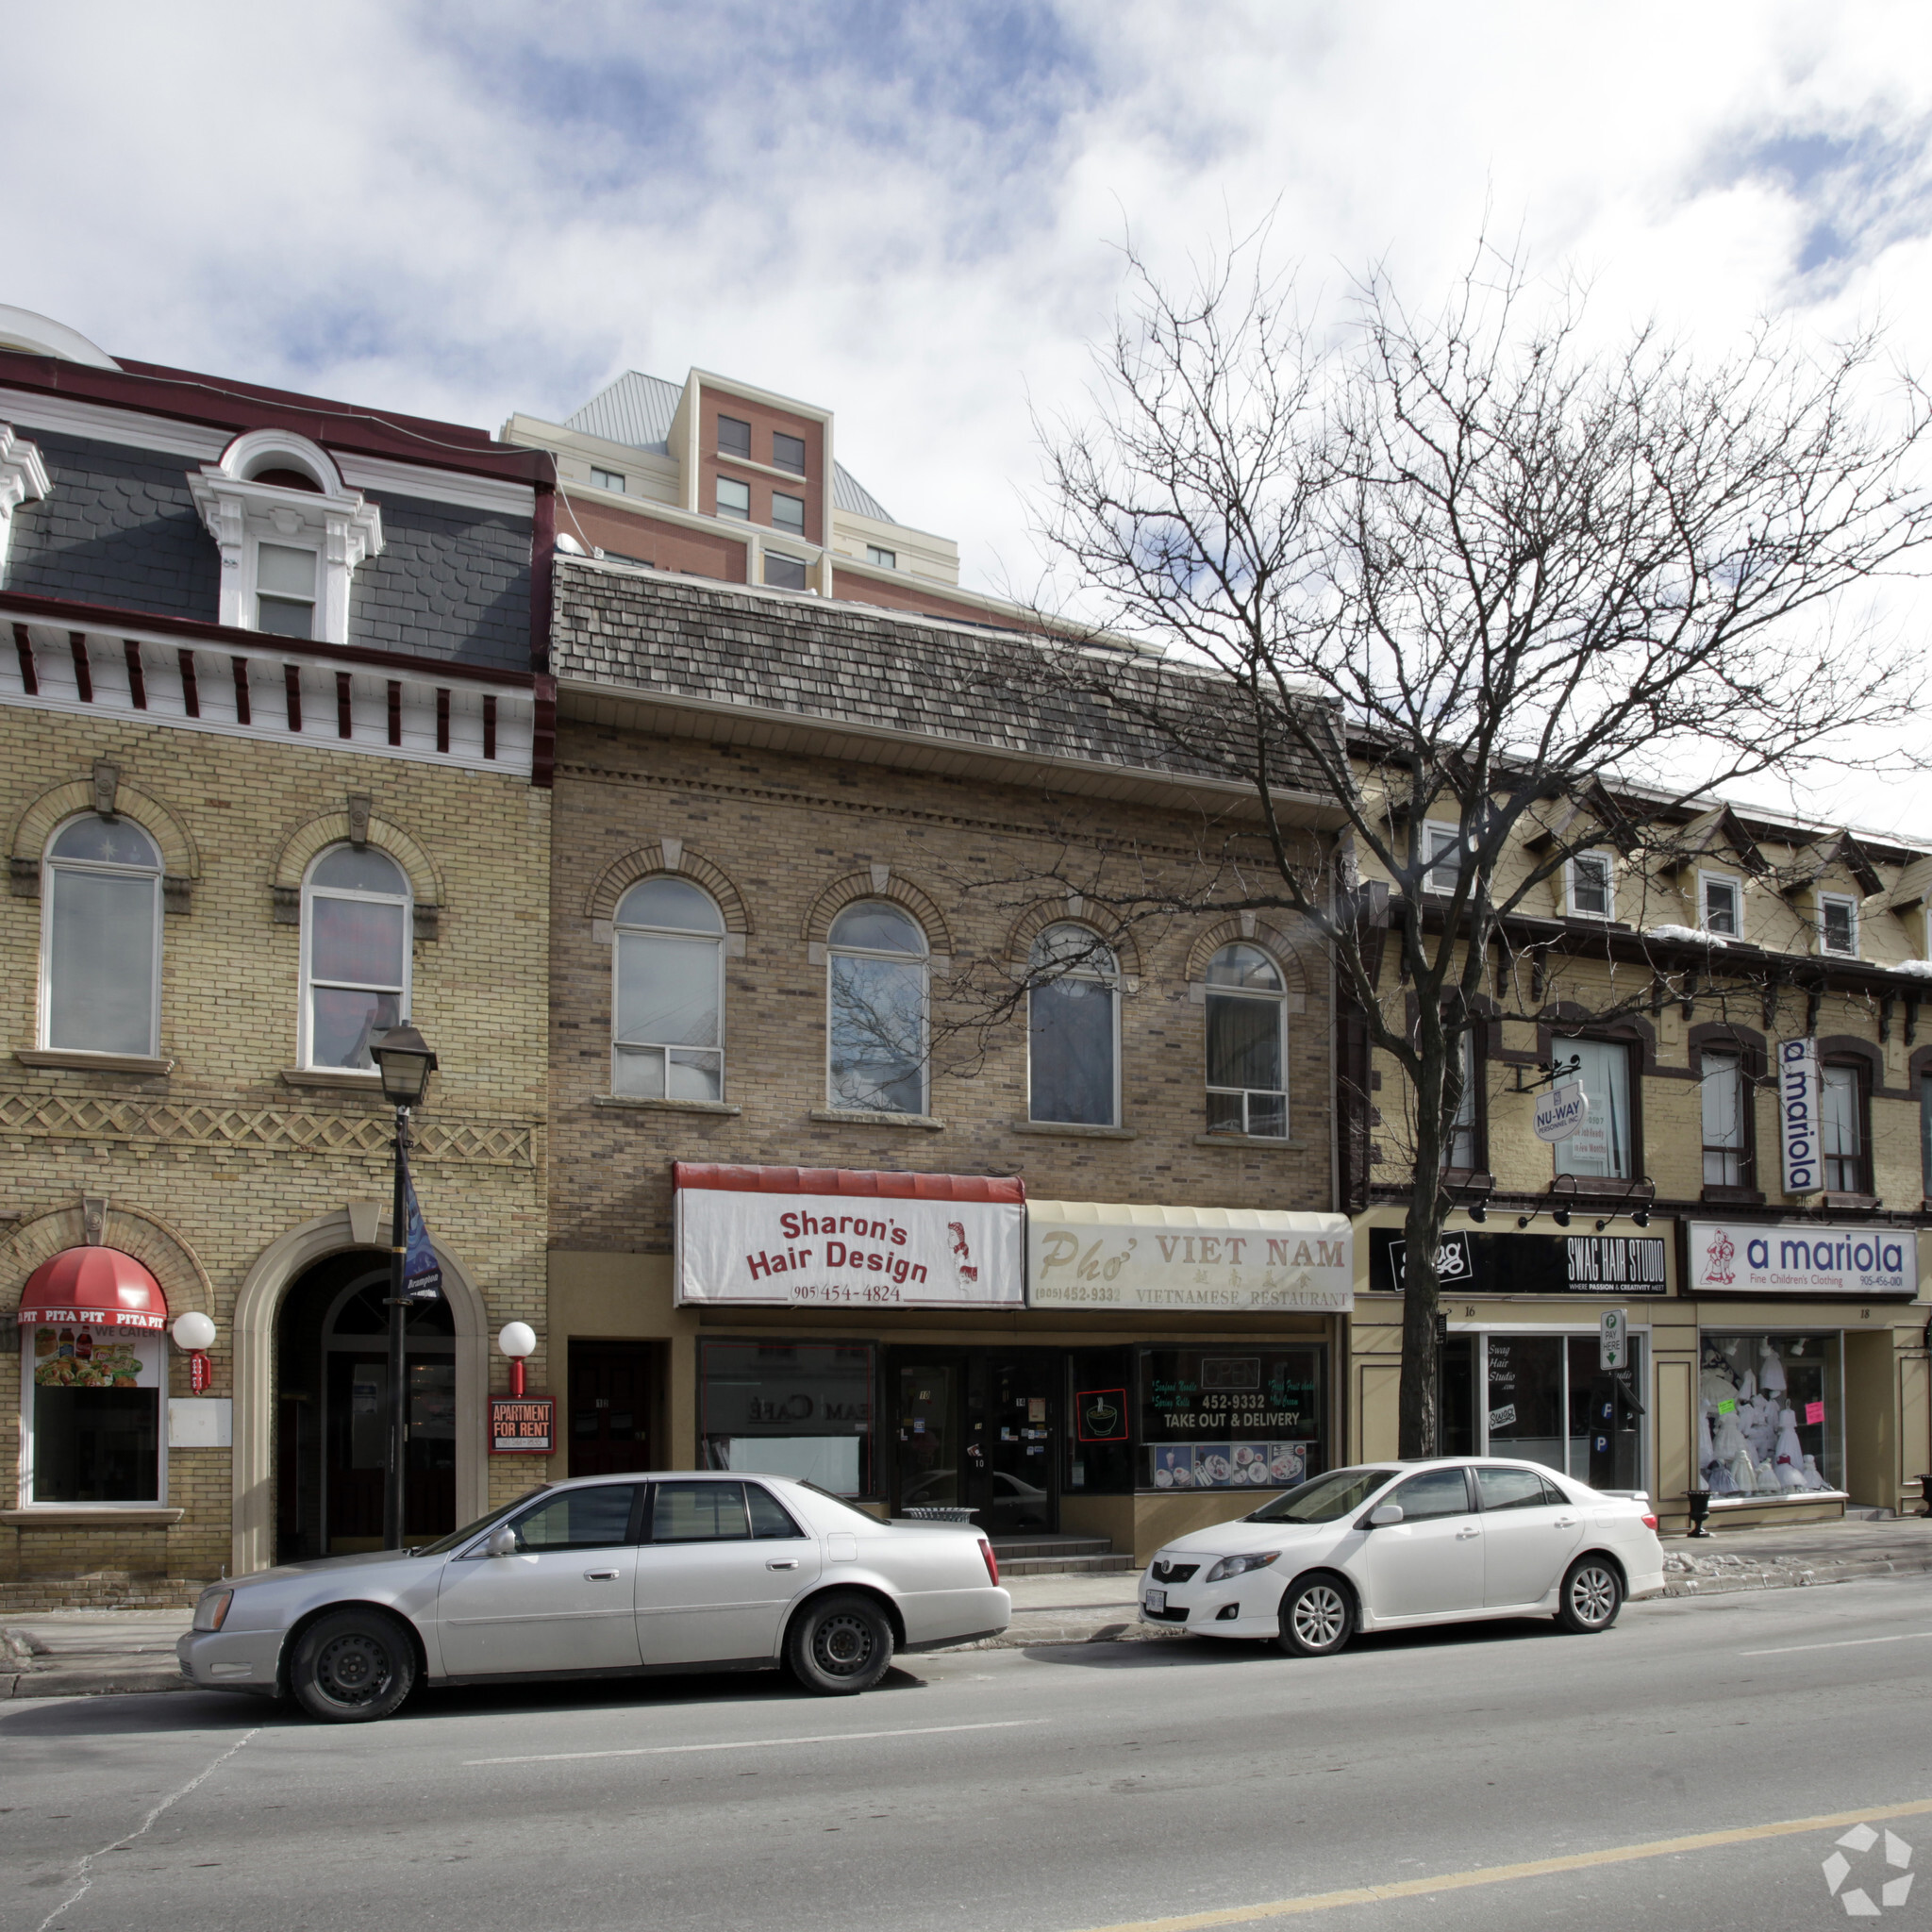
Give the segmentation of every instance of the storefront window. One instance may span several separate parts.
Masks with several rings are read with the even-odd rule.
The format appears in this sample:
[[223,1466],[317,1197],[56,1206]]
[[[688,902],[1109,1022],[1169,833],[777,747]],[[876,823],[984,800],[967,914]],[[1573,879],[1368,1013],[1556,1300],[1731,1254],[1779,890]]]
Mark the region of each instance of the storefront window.
[[705,1467],[803,1478],[842,1496],[875,1494],[873,1451],[874,1349],[870,1344],[843,1344],[707,1341],[700,1343],[700,1397]]
[[1643,1337],[1630,1336],[1630,1372],[1623,1378],[1602,1370],[1597,1335],[1489,1335],[1484,1338],[1486,1454],[1537,1462],[1605,1491],[1643,1487],[1642,1431],[1639,1391],[1644,1387]]
[[1704,1486],[1719,1500],[1838,1492],[1843,1489],[1840,1336],[1706,1332],[1701,1342],[1699,1461]]
[[36,1504],[152,1503],[160,1501],[160,1419],[166,1342],[160,1334],[61,1324],[22,1327],[23,1373],[30,1473],[27,1495]]
[[1586,1120],[1570,1138],[1555,1144],[1555,1172],[1558,1174],[1625,1179],[1632,1177],[1633,1164],[1629,1049],[1623,1042],[1571,1039],[1558,1041],[1558,1058],[1575,1057],[1580,1063],[1574,1078],[1581,1084],[1589,1104]]
[[1065,1431],[1068,1457],[1064,1485],[1070,1492],[1128,1494],[1134,1488],[1134,1460],[1131,1441],[1132,1399],[1132,1357],[1127,1349],[1073,1351],[1067,1357],[1067,1399],[1071,1426]]
[[1140,1354],[1141,1484],[1157,1491],[1289,1487],[1324,1471],[1322,1352],[1314,1347],[1245,1349],[1227,1347],[1197,1350],[1146,1349]]

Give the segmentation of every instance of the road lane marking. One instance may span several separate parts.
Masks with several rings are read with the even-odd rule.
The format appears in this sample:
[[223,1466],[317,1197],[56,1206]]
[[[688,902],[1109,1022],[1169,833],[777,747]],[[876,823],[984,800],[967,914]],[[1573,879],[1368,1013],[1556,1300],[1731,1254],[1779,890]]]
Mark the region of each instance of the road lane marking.
[[1113,1923],[1086,1932],[1203,1932],[1211,1928],[1487,1886],[1744,1843],[1883,1820],[1932,1813],[1932,1798],[1889,1806],[1699,1834],[1505,1865],[1157,1919]]
[[1737,1653],[1742,1657],[1764,1657],[1888,1642],[1916,1639],[1932,1638],[1932,1631],[1910,1633],[1903,1633],[1856,1640],[1847,1640],[1765,1649],[1746,1650]]
[[968,1724],[691,1744],[489,1757],[463,1761],[464,1767],[738,1750],[978,1731],[1041,1724],[1050,1720],[1039,1719]]
[[45,1932],[86,1895],[92,1883],[92,1867],[96,1859],[125,1847],[144,1835],[166,1810],[194,1790],[258,1733],[261,1727],[251,1728],[199,1773],[153,1807],[135,1828],[108,1845],[83,1857],[75,1870],[78,1882],[74,1891],[42,1921],[35,1932]]

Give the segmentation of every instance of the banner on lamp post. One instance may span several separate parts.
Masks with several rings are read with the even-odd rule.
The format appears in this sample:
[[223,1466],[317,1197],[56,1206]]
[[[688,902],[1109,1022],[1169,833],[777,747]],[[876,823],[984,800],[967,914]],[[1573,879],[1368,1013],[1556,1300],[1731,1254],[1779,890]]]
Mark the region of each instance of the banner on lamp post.
[[433,1250],[416,1195],[405,1151],[402,1155],[406,1213],[406,1248],[403,1276],[402,1299],[411,1302],[431,1302],[442,1296],[442,1279],[440,1264]]
[[1784,1191],[1791,1196],[1820,1191],[1823,1187],[1822,1135],[1822,1084],[1816,1039],[1807,1038],[1779,1041],[1777,1068],[1779,1128],[1783,1158]]

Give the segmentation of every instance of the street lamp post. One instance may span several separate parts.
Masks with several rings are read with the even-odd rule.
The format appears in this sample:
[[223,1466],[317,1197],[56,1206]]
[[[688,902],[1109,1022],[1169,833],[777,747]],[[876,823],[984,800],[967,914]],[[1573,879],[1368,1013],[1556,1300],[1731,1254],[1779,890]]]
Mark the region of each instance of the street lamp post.
[[406,1164],[410,1112],[421,1103],[439,1061],[417,1028],[407,1024],[390,1029],[370,1051],[379,1066],[384,1095],[395,1108],[392,1202],[388,1380],[388,1423],[384,1500],[384,1547],[402,1548],[405,1539],[407,1411],[405,1327],[408,1307],[404,1294],[408,1227]]

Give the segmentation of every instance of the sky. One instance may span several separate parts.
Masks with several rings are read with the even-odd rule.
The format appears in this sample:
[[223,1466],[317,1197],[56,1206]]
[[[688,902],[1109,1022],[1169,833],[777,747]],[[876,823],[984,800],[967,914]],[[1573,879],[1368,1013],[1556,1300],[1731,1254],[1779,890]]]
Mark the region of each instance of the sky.
[[[626,367],[675,379],[699,365],[834,408],[841,458],[901,521],[957,539],[967,583],[1024,592],[1038,575],[1025,507],[1041,473],[1035,421],[1081,405],[1090,352],[1122,300],[1124,236],[1171,275],[1216,241],[1269,218],[1279,256],[1331,291],[1375,264],[1424,299],[1447,286],[1487,222],[1542,273],[1584,275],[1600,326],[1657,320],[1717,355],[1765,313],[1824,336],[1878,319],[1905,361],[1932,372],[1932,8],[1921,4],[1463,4],[1106,0],[1031,5],[714,0],[706,5],[331,0],[330,6],[0,0],[12,174],[0,216],[0,301],[53,315],[115,354],[496,427],[514,410],[559,420]],[[1853,772],[1811,802],[1825,814],[1924,840],[1932,778]],[[1886,607],[1904,636],[1932,621],[1932,597],[1911,592]]]

